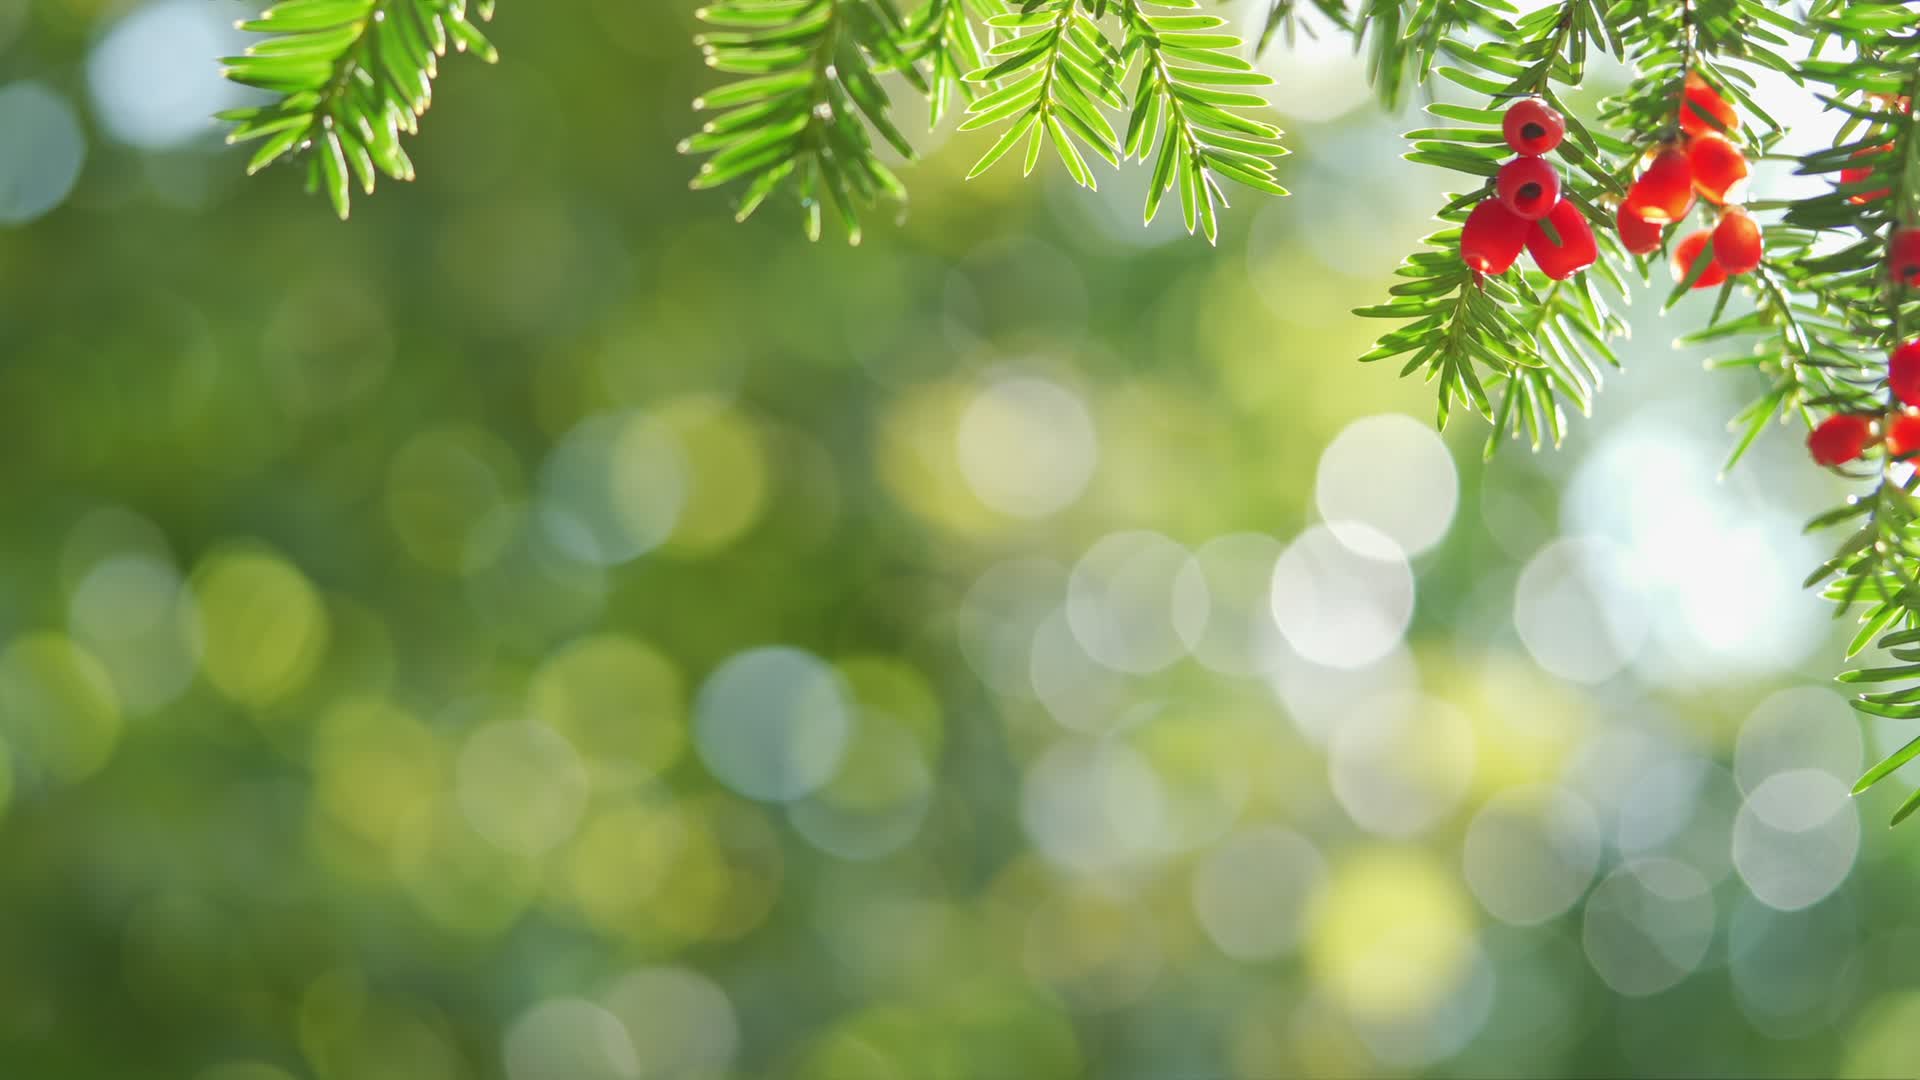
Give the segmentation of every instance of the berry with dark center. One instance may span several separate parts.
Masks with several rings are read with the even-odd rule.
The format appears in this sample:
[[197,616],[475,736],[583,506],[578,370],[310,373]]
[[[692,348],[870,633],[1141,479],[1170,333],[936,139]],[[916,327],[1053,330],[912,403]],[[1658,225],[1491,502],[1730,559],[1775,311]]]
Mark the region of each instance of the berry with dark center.
[[1920,284],[1920,228],[1901,228],[1894,232],[1888,243],[1888,272],[1895,280],[1907,285]]
[[[1864,165],[1842,169],[1839,176],[1843,185],[1853,185],[1867,182],[1872,178],[1876,165],[1871,162]],[[1848,202],[1858,205],[1889,196],[1889,187],[1849,194]],[[1876,157],[1892,151],[1891,144],[1875,147],[1864,147],[1855,151],[1850,156],[1855,159]]]
[[[1672,273],[1676,283],[1685,281],[1708,247],[1713,235],[1710,230],[1699,230],[1682,239],[1674,248],[1671,258]],[[1691,287],[1695,289],[1704,289],[1719,285],[1725,281],[1728,273],[1714,260],[1709,261]]]
[[1655,224],[1669,224],[1682,220],[1691,209],[1695,200],[1692,171],[1687,154],[1678,148],[1669,148],[1660,152],[1630,187],[1627,202],[1630,211]]
[[1561,194],[1560,180],[1554,168],[1540,157],[1520,156],[1506,163],[1496,175],[1495,189],[1498,200],[1518,217],[1530,221],[1543,217],[1560,202]]
[[[1534,223],[1527,237],[1526,246],[1540,270],[1553,280],[1563,280],[1593,264],[1598,257],[1597,242],[1585,217],[1573,202],[1562,200],[1539,222]],[[1551,225],[1558,238],[1557,244],[1542,226],[1543,222]]]
[[1695,189],[1704,198],[1716,205],[1723,205],[1729,201],[1739,201],[1749,174],[1749,163],[1739,149],[1721,134],[1710,133],[1694,137],[1689,143],[1687,153]]
[[1661,225],[1649,222],[1630,210],[1628,204],[1622,203],[1617,212],[1616,225],[1622,243],[1628,252],[1637,255],[1648,254],[1658,249],[1662,241],[1663,229]]
[[1905,458],[1920,450],[1920,412],[1912,409],[1903,409],[1892,413],[1883,421],[1884,440],[1888,456],[1894,458]]
[[1903,405],[1920,406],[1920,338],[1902,343],[1892,351],[1889,361],[1889,387],[1894,395]]
[[1760,225],[1744,211],[1734,208],[1725,212],[1711,234],[1715,264],[1728,275],[1741,275],[1756,269],[1761,263],[1764,251],[1763,235]]
[[1811,433],[1808,439],[1809,450],[1816,464],[1833,467],[1848,463],[1861,457],[1872,438],[1872,422],[1869,417],[1858,414],[1836,414],[1822,421]]
[[1516,153],[1528,156],[1538,156],[1551,151],[1559,145],[1565,134],[1565,121],[1558,112],[1538,99],[1525,97],[1509,107],[1503,118],[1503,133],[1508,144]]
[[1722,131],[1737,131],[1741,125],[1738,115],[1717,90],[1696,73],[1689,73],[1685,80],[1679,118],[1682,129],[1689,135],[1695,136]]
[[1461,239],[1461,256],[1466,265],[1483,274],[1500,274],[1509,269],[1525,246],[1530,222],[1516,215],[1496,199],[1484,199],[1473,210],[1462,228]]

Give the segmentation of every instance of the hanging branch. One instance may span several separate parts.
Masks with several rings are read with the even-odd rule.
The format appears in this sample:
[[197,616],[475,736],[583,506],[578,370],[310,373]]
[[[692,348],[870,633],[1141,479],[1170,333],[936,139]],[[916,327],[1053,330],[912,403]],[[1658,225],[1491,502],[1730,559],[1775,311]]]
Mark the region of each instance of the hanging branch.
[[[235,124],[227,142],[262,141],[247,166],[250,174],[287,157],[306,157],[308,191],[324,189],[340,219],[349,217],[353,185],[372,195],[379,172],[397,180],[413,180],[414,167],[401,145],[400,134],[414,135],[431,101],[432,82],[449,47],[496,61],[496,50],[470,20],[468,0],[283,0],[239,29],[270,36],[241,55],[223,60],[227,79],[280,95],[272,104],[222,111],[217,118]],[[484,22],[493,16],[494,0],[475,0],[471,13]]]

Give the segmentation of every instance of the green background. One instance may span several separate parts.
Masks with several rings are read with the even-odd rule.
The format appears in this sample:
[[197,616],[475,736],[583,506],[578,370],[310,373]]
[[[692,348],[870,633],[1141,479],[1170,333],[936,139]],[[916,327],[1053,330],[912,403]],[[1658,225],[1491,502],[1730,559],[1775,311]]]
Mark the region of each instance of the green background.
[[[1323,451],[1357,418],[1432,412],[1429,388],[1353,362],[1378,328],[1345,312],[1376,300],[1444,197],[1436,175],[1395,161],[1403,120],[1332,104],[1355,73],[1325,48],[1283,57],[1288,201],[1241,194],[1216,249],[1137,218],[1140,175],[1080,193],[1054,168],[959,180],[986,140],[941,134],[907,179],[912,213],[871,222],[863,247],[805,243],[789,205],[735,226],[722,198],[687,191],[688,102],[708,85],[679,4],[502,4],[499,67],[449,60],[414,152],[419,182],[387,186],[342,225],[283,168],[249,181],[213,132],[155,149],[128,145],[101,102],[101,45],[133,8],[94,0],[0,0],[0,87],[32,81],[70,101],[86,141],[79,181],[51,212],[0,231],[0,1068],[13,1077],[225,1080],[675,1077],[1894,1076],[1920,1069],[1920,859],[1910,834],[1882,830],[1897,791],[1834,807],[1832,791],[1900,731],[1861,731],[1825,685],[1844,639],[1793,585],[1814,559],[1794,525],[1835,493],[1781,431],[1724,483],[1714,477],[1738,386],[1664,343],[1703,312],[1638,310],[1629,366],[1561,453],[1478,464],[1482,427],[1450,431],[1460,495],[1443,543],[1413,558],[1417,599],[1404,644],[1357,674],[1314,664],[1268,634],[1255,677],[1192,658],[1194,573],[1217,612],[1265,609],[1265,577],[1207,561],[1222,535],[1274,554],[1315,526]],[[1543,545],[1608,528],[1639,565],[1628,601],[1536,589]],[[1345,484],[1392,486],[1409,462],[1385,452]],[[17,177],[52,165],[0,125]],[[238,4],[176,1],[170,11],[239,18]],[[1362,609],[1336,590],[1322,619]]]

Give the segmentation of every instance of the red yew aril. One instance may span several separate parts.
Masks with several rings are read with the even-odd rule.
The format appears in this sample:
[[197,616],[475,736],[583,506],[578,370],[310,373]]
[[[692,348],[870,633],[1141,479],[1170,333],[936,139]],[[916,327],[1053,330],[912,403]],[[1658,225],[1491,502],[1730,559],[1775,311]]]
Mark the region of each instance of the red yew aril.
[[1866,416],[1858,414],[1836,414],[1821,422],[1811,433],[1808,439],[1808,446],[1815,463],[1830,467],[1841,465],[1861,457],[1872,438],[1872,420]]
[[1894,232],[1888,244],[1888,269],[1891,276],[1902,284],[1912,285],[1920,280],[1920,228],[1901,228]]
[[1526,245],[1530,223],[1514,214],[1496,199],[1484,199],[1473,210],[1462,228],[1461,239],[1461,257],[1468,266],[1482,274],[1500,274],[1508,270]]
[[1557,244],[1550,238],[1539,222],[1534,223],[1527,237],[1526,246],[1540,270],[1553,280],[1563,280],[1593,264],[1598,256],[1597,244],[1586,218],[1572,201],[1561,200],[1542,220],[1551,224],[1559,239]]
[[1889,362],[1889,388],[1901,403],[1911,406],[1920,406],[1920,339],[1906,341],[1892,351]]
[[1645,220],[1636,213],[1631,212],[1627,203],[1622,203],[1617,212],[1616,225],[1622,243],[1628,252],[1637,255],[1648,254],[1658,249],[1662,241],[1663,227]]
[[1731,199],[1738,202],[1749,174],[1749,162],[1733,143],[1717,133],[1695,136],[1689,143],[1687,153],[1694,186],[1700,195],[1716,205],[1723,205]]
[[1696,73],[1690,72],[1685,79],[1679,117],[1680,126],[1689,135],[1695,136],[1722,131],[1736,131],[1741,127],[1738,115],[1717,90]]
[[1522,156],[1507,162],[1498,172],[1495,183],[1496,196],[1504,206],[1522,219],[1533,221],[1543,217],[1559,203],[1561,195],[1560,179],[1552,166],[1539,157]]
[[1756,269],[1762,261],[1764,247],[1762,231],[1759,225],[1750,215],[1736,208],[1727,211],[1713,230],[1712,241],[1715,264],[1728,275],[1741,275]]
[[1630,211],[1655,224],[1670,224],[1684,218],[1694,204],[1695,194],[1691,167],[1686,153],[1678,148],[1669,148],[1660,152],[1630,188],[1627,201]]
[[1883,423],[1884,439],[1888,455],[1894,458],[1904,458],[1920,450],[1920,411],[1905,409],[1889,414]]
[[1524,98],[1509,107],[1503,118],[1503,133],[1508,144],[1516,153],[1529,156],[1538,156],[1554,149],[1562,141],[1565,131],[1564,119],[1558,112],[1538,99]]
[[[1842,185],[1860,184],[1867,181],[1872,177],[1875,165],[1871,162],[1865,165],[1843,169],[1839,172]],[[1851,194],[1848,201],[1857,205],[1888,196],[1891,192],[1887,187]],[[1864,147],[1855,151],[1850,156],[1855,159],[1878,156],[1890,152],[1892,148],[1891,144],[1874,147]]]
[[[1672,273],[1676,283],[1685,281],[1696,263],[1707,249],[1713,235],[1709,230],[1701,230],[1688,235],[1675,246],[1671,258]],[[1708,263],[1690,288],[1703,289],[1719,285],[1725,281],[1727,275],[1716,260]]]

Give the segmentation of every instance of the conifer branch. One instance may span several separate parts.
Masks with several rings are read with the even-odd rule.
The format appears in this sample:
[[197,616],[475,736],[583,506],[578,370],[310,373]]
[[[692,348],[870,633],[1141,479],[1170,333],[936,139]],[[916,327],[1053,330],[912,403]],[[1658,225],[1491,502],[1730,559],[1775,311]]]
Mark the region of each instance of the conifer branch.
[[263,140],[247,166],[250,175],[288,156],[306,156],[309,191],[324,188],[339,218],[348,218],[354,185],[372,195],[379,172],[397,180],[412,180],[415,169],[401,145],[401,134],[418,134],[418,121],[431,103],[432,84],[446,50],[470,51],[492,63],[498,56],[469,15],[485,21],[493,15],[494,0],[448,0],[284,0],[238,28],[269,36],[240,56],[225,58],[225,75],[234,82],[281,95],[275,103],[223,111],[217,118],[234,124],[228,143]]

